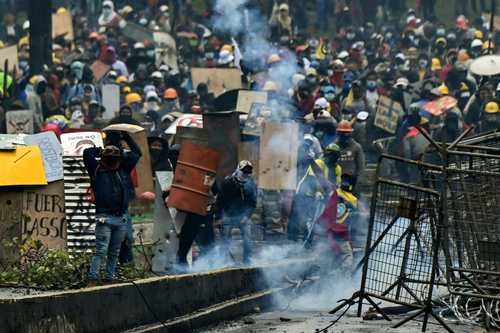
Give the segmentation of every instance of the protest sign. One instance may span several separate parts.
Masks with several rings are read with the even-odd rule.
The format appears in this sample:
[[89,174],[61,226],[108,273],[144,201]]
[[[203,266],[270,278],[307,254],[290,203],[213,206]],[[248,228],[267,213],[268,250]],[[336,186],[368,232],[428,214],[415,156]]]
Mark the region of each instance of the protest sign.
[[74,133],[65,133],[61,135],[61,142],[63,149],[63,154],[69,156],[82,156],[85,149],[91,147],[104,147],[102,136],[100,132],[76,132]]
[[93,73],[95,81],[99,81],[110,71],[111,67],[111,66],[104,63],[99,60],[97,60],[91,65],[91,69]]
[[23,190],[23,208],[22,231],[23,238],[30,238],[40,240],[43,244],[49,248],[64,248],[66,244],[65,202],[64,201],[64,181],[58,181],[42,187],[28,188]]
[[403,115],[404,112],[400,104],[385,96],[380,96],[377,107],[374,123],[375,126],[384,130],[392,134],[395,134],[397,129],[399,117]]
[[14,68],[18,68],[18,60],[19,62],[18,54],[18,50],[17,45],[12,45],[14,46],[5,47],[1,49],[0,50],[0,65],[3,72],[5,61],[8,60],[9,70],[9,71]]
[[104,84],[102,87],[102,103],[105,108],[105,111],[103,115],[103,119],[109,119],[113,118],[120,108],[120,86],[115,84]]
[[195,89],[201,83],[207,83],[209,92],[214,94],[216,97],[220,95],[226,91],[236,89],[241,89],[242,87],[241,73],[239,69],[233,68],[192,68],[191,71],[192,82]]
[[423,109],[428,112],[434,116],[439,116],[445,112],[445,111],[455,107],[457,105],[458,101],[454,97],[450,96],[444,96],[434,101],[430,102],[429,102],[424,105]]
[[41,151],[44,169],[45,169],[45,174],[48,182],[51,182],[63,179],[62,148],[55,134],[49,131],[50,132],[45,132],[27,136],[24,139],[25,144],[29,146],[38,145]]
[[15,150],[17,146],[25,146],[24,137],[27,135],[21,134],[0,134],[0,150]]
[[6,126],[7,134],[32,134],[34,131],[34,125],[33,110],[17,110],[15,111],[8,111],[6,114]]
[[130,39],[135,40],[133,41],[144,43],[145,41],[149,41],[149,42],[153,41],[153,33],[149,30],[137,24],[133,23],[129,21],[126,25],[122,30],[123,35]]
[[[20,189],[0,191],[0,234],[4,240],[10,240],[15,237],[21,240],[31,239],[41,241],[43,245],[49,248],[64,248],[66,245],[66,229],[64,209],[64,185],[63,181],[57,181],[46,186],[36,187],[29,187]],[[0,244],[0,259],[14,258],[16,255],[15,251],[9,251]]]
[[185,114],[176,119],[169,127],[165,132],[167,134],[176,134],[177,128],[180,127],[190,127],[203,128],[203,119],[202,115],[196,114]]
[[154,32],[153,37],[155,44],[155,55],[156,65],[158,68],[161,64],[165,64],[175,70],[178,70],[177,52],[175,39],[169,34],[164,32]]
[[0,163],[1,167],[0,178],[0,186],[43,185],[47,184],[40,148],[37,146],[29,146],[23,147],[19,146],[14,150],[8,150],[0,151]]
[[52,15],[52,38],[63,36],[65,40],[74,41],[74,36],[73,25],[71,12],[67,11],[61,13],[57,13]]
[[263,130],[260,141],[259,180],[259,188],[270,190],[295,190],[297,179],[297,164],[299,141],[299,131],[298,124],[293,122],[285,123],[265,122],[263,125]]
[[236,111],[247,114],[249,114],[253,103],[267,104],[267,92],[252,91],[244,90],[240,90],[238,93],[238,98],[237,102]]

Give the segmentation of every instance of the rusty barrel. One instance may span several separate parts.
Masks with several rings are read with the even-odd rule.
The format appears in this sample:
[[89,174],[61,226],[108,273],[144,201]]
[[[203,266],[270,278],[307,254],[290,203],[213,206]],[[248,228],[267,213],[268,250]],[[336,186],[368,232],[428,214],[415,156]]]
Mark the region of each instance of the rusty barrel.
[[207,146],[184,141],[181,148],[171,189],[167,204],[171,207],[184,211],[194,213],[205,216],[207,213],[207,207],[210,188],[215,180],[215,176],[220,158],[220,153],[216,150]]

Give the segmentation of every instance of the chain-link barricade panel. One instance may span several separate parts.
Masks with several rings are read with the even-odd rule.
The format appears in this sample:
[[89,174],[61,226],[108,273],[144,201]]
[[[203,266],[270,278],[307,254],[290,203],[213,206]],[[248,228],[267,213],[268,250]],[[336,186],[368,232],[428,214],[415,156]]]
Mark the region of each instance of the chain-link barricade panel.
[[442,225],[444,229],[445,236],[443,245],[447,256],[448,282],[452,293],[464,294],[464,290],[472,296],[480,296],[486,298],[493,298],[500,294],[500,171],[498,167],[500,163],[500,156],[477,154],[462,154],[450,153],[449,166],[446,171],[447,193],[445,220]]
[[374,296],[386,299],[398,304],[421,305],[425,302],[431,279],[433,230],[438,217],[439,197],[436,192],[418,187],[383,179],[379,179],[375,185],[370,218],[370,229],[367,263],[365,275],[365,292]]

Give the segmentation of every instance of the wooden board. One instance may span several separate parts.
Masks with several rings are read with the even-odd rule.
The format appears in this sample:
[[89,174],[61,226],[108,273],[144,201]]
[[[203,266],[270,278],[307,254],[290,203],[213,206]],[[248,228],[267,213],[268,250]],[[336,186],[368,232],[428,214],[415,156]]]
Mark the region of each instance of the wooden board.
[[147,135],[144,130],[139,132],[134,133],[130,133],[131,138],[134,140],[139,147],[142,153],[142,155],[135,169],[137,174],[138,185],[135,189],[136,196],[140,196],[144,192],[154,192],[154,186],[151,167],[151,163],[149,149],[147,139]]
[[299,128],[297,123],[285,123],[265,122],[263,125],[263,130],[260,142],[259,179],[259,188],[270,190],[296,190],[297,176],[297,164],[299,141]]
[[201,83],[206,83],[208,86],[209,92],[213,93],[216,97],[220,95],[226,91],[236,89],[241,89],[242,87],[241,73],[239,69],[233,68],[224,69],[222,68],[191,68],[191,76],[194,90]]
[[[21,188],[17,190],[8,190],[0,191],[0,239],[10,241],[15,237],[20,240],[24,240],[28,239],[39,240],[47,247],[53,249],[60,249],[66,247],[66,230],[64,194],[64,185],[63,181],[57,181],[46,186]],[[12,258],[17,253],[8,251],[0,244],[0,259]]]
[[12,73],[14,67],[18,68],[18,64],[19,60],[18,55],[18,50],[17,45],[12,45],[14,46],[6,47],[0,49],[0,67],[3,72],[4,68],[4,65],[6,60],[8,60],[9,72]]
[[374,123],[375,126],[384,130],[391,134],[395,134],[397,129],[399,118],[401,116],[405,113],[404,112],[400,104],[385,96],[380,96],[377,107]]
[[244,90],[240,90],[238,93],[238,98],[237,102],[236,111],[241,113],[248,114],[252,107],[253,103],[267,104],[267,92],[254,91]]
[[265,104],[259,103],[252,103],[245,125],[242,132],[246,135],[261,136],[262,133],[263,123],[270,120],[272,114],[272,110]]
[[72,16],[70,11],[65,11],[67,12],[56,14],[52,14],[52,37],[55,38],[60,36],[64,36],[64,39],[72,41],[74,40],[74,34],[73,27]]

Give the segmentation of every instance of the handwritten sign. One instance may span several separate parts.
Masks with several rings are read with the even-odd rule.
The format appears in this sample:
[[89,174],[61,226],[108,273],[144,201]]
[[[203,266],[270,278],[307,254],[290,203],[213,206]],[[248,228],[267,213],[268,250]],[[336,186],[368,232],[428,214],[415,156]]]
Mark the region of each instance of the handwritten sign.
[[27,136],[24,139],[25,144],[29,146],[38,145],[41,151],[43,164],[47,181],[50,182],[63,179],[62,147],[56,136],[53,132],[45,132]]
[[[64,181],[57,181],[46,186],[36,187],[32,187],[16,191],[4,191],[0,192],[0,233],[3,239],[10,239],[14,237],[21,239],[29,239],[40,240],[47,248],[64,248],[66,245],[66,228],[64,206]],[[0,258],[7,256],[4,249],[0,247]]]
[[66,133],[61,135],[61,142],[63,149],[63,154],[67,156],[82,156],[85,149],[91,147],[104,147],[102,136],[100,132],[77,132],[75,133]]
[[380,96],[374,121],[375,126],[384,130],[392,134],[396,133],[399,118],[404,112],[400,104],[385,96]]
[[6,126],[7,134],[32,134],[34,131],[34,124],[33,111],[29,110],[21,110],[17,111],[8,111],[6,114]]

